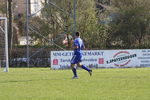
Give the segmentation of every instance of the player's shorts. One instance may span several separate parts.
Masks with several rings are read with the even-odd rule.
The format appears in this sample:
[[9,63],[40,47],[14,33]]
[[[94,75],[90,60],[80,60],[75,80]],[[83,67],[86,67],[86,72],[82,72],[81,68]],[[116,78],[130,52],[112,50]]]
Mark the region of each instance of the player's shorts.
[[82,61],[82,56],[80,55],[74,55],[71,60],[71,64],[76,64]]

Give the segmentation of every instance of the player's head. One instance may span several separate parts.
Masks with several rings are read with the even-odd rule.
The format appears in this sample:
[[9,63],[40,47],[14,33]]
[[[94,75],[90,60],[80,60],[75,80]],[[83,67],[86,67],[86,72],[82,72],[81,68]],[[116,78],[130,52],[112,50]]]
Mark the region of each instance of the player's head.
[[76,37],[79,37],[80,36],[80,32],[76,32],[75,36],[76,34]]

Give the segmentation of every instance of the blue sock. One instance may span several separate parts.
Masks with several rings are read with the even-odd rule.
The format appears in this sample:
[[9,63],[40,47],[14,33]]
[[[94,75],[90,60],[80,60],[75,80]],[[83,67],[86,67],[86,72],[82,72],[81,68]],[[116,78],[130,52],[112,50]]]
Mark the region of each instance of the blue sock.
[[83,65],[81,67],[87,71],[91,71],[92,70],[87,67]]
[[76,68],[74,68],[72,69],[74,76],[76,76],[77,78]]

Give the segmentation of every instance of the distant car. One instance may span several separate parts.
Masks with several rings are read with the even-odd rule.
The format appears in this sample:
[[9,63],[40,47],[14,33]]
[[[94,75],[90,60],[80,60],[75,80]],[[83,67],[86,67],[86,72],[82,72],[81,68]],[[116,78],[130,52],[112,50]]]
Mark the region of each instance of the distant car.
[[[30,64],[29,63],[30,67],[49,67],[50,65],[50,58],[32,58],[32,60],[31,58],[29,62]],[[27,58],[15,58],[11,60],[10,63],[11,67],[27,67]]]
[[34,62],[34,67],[50,67],[50,58],[34,58],[36,59],[32,59],[33,64]]
[[15,59],[11,59],[10,64],[12,67],[26,67],[27,65],[27,58],[13,58]]

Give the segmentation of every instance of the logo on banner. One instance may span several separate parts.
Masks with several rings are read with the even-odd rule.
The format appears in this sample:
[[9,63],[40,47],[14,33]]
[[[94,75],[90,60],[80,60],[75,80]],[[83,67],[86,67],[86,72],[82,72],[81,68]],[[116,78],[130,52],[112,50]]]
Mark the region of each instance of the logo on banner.
[[53,61],[53,65],[58,65],[58,59],[54,59]]
[[99,58],[99,64],[104,64],[104,58]]
[[121,51],[117,53],[113,56],[113,58],[107,61],[107,64],[114,63],[115,66],[124,66],[128,64],[131,60],[133,58],[137,56],[136,54],[131,54],[127,51]]

